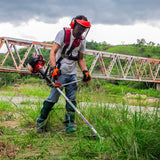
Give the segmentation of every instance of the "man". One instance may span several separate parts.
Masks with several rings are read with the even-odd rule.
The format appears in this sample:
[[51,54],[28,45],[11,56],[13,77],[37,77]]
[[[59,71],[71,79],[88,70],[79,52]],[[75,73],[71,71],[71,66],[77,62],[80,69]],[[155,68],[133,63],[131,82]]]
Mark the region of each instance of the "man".
[[[71,28],[64,28],[63,30],[59,31],[57,35],[53,44],[53,46],[50,53],[50,75],[53,79],[54,81],[63,84],[78,80],[77,79],[77,78],[76,61],[77,61],[80,68],[83,73],[83,81],[86,82],[92,79],[87,69],[83,55],[85,53],[86,41],[85,39],[88,32],[91,26],[90,22],[89,22],[85,16],[81,15],[79,15],[72,19],[71,23],[70,24]],[[37,127],[38,127],[37,131],[38,133],[45,132],[46,130],[45,120],[46,120],[49,113],[54,105],[58,101],[60,94],[54,86],[51,90],[49,97],[44,101],[43,106],[41,110],[41,114],[37,119]],[[72,132],[76,130],[74,123],[75,115],[75,111],[72,107],[67,101],[66,103],[66,108],[65,119],[66,131],[68,132]],[[76,98],[77,84],[73,83],[68,85],[65,88],[65,93],[69,100],[76,106]]]

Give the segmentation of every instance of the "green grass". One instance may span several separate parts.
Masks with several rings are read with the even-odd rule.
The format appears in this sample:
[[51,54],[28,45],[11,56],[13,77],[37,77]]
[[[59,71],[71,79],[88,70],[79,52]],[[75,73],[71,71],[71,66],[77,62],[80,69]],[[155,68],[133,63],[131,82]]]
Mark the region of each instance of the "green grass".
[[[93,138],[87,136],[93,134],[89,127],[88,127],[78,115],[76,115],[76,120],[78,131],[72,134],[66,134],[61,120],[57,120],[60,118],[63,118],[64,110],[58,110],[58,117],[53,110],[50,114],[48,122],[48,128],[49,132],[42,134],[36,134],[36,118],[40,111],[39,106],[34,108],[27,106],[21,110],[19,106],[16,110],[21,116],[19,120],[20,124],[17,129],[13,127],[15,126],[7,127],[2,125],[2,122],[0,126],[0,131],[4,134],[0,138],[0,142],[4,142],[9,146],[10,145],[14,146],[15,153],[12,158],[19,159],[65,159],[107,159],[153,159],[158,160],[160,157],[160,135],[159,126],[160,128],[159,112],[160,111],[156,110],[152,113],[148,114],[149,113],[137,112],[133,113],[127,108],[118,106],[114,108],[104,107],[88,107],[84,110],[81,108],[79,108],[83,114],[91,123],[96,129],[100,135],[106,138],[105,140],[101,141],[97,138],[93,139]],[[3,155],[3,159],[7,159],[7,155]],[[13,107],[11,103],[7,108]],[[11,123],[16,119],[15,117]]]
[[[77,95],[78,109],[93,126],[98,132],[102,136],[106,138],[105,140],[101,141],[97,138],[92,137],[93,132],[83,120],[76,113],[76,118],[77,132],[70,134],[66,134],[64,123],[63,125],[65,110],[65,105],[63,97],[55,106],[54,110],[50,112],[47,125],[48,132],[43,134],[36,134],[36,119],[40,112],[43,101],[50,92],[49,87],[46,91],[47,85],[36,83],[32,86],[28,84],[28,83],[13,90],[12,85],[6,89],[2,89],[1,92],[7,95],[7,91],[11,96],[11,100],[13,95],[21,95],[24,99],[20,102],[16,104],[8,100],[4,101],[0,101],[0,147],[1,151],[0,158],[5,159],[54,159],[71,160],[69,159],[78,160],[87,160],[91,159],[96,160],[127,160],[156,160],[160,159],[160,118],[159,120],[160,112],[157,108],[152,112],[147,112],[139,111],[132,112],[124,105],[116,105],[116,107],[112,108],[108,106],[102,106],[98,103],[95,105],[87,105],[86,107],[81,105],[82,101],[90,103],[103,101],[106,94],[98,94],[103,90],[104,92],[106,88],[96,88],[92,94],[91,91],[92,82],[89,87],[81,84],[84,88],[80,90]],[[106,85],[102,80],[101,84],[108,86],[107,91],[111,87],[116,87],[116,85]],[[116,95],[117,90],[113,91]],[[122,98],[123,94],[118,97]],[[30,97],[29,101],[26,97]],[[97,82],[98,87],[99,82]]]
[[[119,82],[115,84],[114,83],[110,83],[110,81],[104,80],[91,80],[93,81],[89,82],[89,85],[83,83],[79,86],[83,92],[88,92],[103,93],[111,95],[118,97],[122,97],[126,95],[128,93],[135,93],[148,96],[149,97],[153,97],[160,98],[160,91],[157,90],[153,88],[149,88],[149,89],[146,87],[141,88],[141,82],[122,82],[124,83]],[[134,86],[135,84],[135,88]]]

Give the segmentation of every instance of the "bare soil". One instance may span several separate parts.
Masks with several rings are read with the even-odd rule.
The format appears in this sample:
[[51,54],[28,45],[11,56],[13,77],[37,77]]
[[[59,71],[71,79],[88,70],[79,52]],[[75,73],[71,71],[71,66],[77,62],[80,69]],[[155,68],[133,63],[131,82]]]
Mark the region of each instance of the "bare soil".
[[4,159],[14,159],[16,154],[17,154],[18,150],[18,148],[17,148],[12,144],[7,143],[3,141],[0,141],[0,159],[4,158],[2,159],[6,158]]

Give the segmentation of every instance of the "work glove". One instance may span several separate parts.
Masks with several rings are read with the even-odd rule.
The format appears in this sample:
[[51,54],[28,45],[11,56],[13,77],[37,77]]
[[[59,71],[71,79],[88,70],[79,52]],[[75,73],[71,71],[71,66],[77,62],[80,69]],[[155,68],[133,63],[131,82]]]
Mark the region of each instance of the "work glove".
[[53,84],[47,81],[47,85],[52,88],[55,86],[51,85]]
[[59,69],[55,66],[51,67],[50,66],[49,74],[50,78],[54,79],[53,80],[53,81],[57,80],[57,79],[61,74],[61,70]]
[[91,80],[91,76],[87,70],[84,70],[83,73],[83,81],[86,82],[90,81]]
[[49,75],[49,76],[54,83],[54,85],[51,83],[47,82],[47,85],[52,88],[55,87],[53,88],[57,88],[61,87],[61,83],[56,82],[54,81],[58,79],[57,78],[61,75],[61,70],[59,69],[55,66],[51,67],[50,66]]

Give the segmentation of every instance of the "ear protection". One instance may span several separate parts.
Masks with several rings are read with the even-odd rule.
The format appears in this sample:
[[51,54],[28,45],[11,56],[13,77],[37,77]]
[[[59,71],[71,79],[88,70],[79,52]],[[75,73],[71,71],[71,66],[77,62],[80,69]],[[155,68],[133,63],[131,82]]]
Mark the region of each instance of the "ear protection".
[[74,28],[77,23],[87,28],[90,28],[91,26],[90,22],[86,20],[80,19],[76,17],[74,17],[71,22],[70,25],[71,29],[75,29]]
[[75,18],[73,18],[70,24],[71,29],[74,29],[75,23]]

